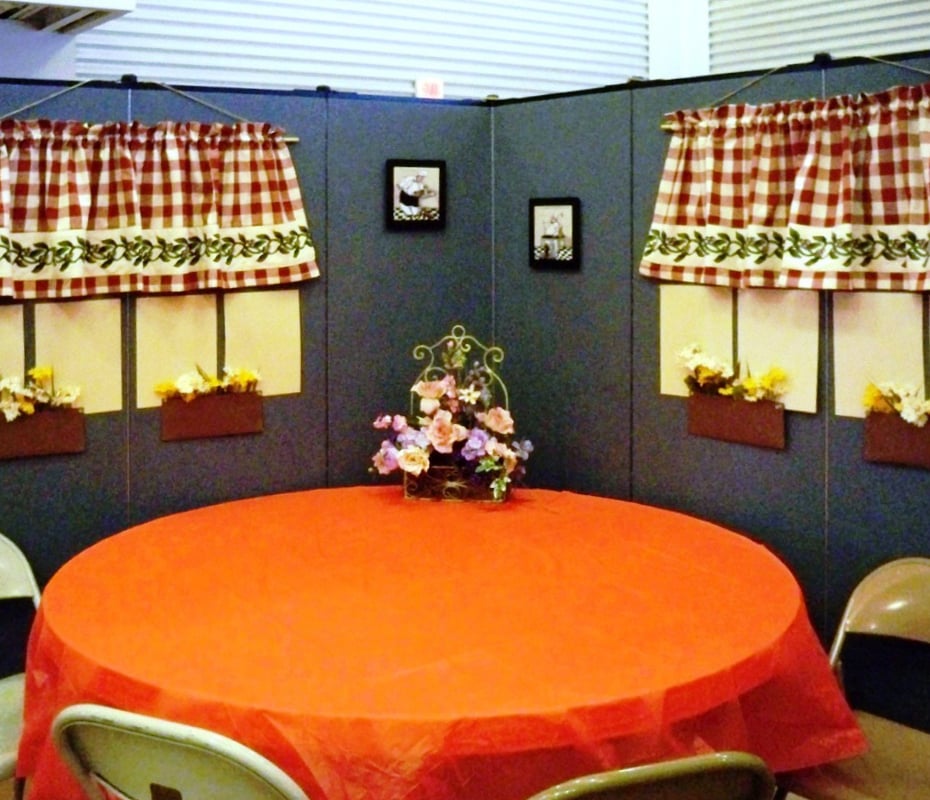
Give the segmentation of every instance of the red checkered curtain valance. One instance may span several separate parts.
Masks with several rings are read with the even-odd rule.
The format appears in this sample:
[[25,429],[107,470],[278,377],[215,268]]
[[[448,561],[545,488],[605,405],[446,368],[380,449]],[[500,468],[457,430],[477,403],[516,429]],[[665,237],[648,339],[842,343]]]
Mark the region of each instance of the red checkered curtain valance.
[[758,105],[734,105],[674,112],[665,116],[663,126],[672,132],[653,219],[640,267],[640,274],[664,280],[720,286],[852,290],[924,291],[930,288],[930,86],[899,87],[880,93]]
[[174,292],[268,286],[304,280],[320,274],[293,164],[281,131],[265,123],[224,124],[164,122],[149,126],[139,123],[110,123],[88,126],[81,122],[40,120],[0,120],[0,296],[23,299],[71,298],[123,292]]

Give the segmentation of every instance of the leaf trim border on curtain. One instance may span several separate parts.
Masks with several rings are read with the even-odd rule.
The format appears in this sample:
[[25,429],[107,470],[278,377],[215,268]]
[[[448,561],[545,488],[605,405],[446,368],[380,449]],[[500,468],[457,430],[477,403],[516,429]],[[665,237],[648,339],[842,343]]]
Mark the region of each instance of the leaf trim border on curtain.
[[921,235],[909,229],[900,234],[881,230],[855,235],[851,233],[841,236],[807,235],[797,228],[791,228],[786,235],[778,231],[763,231],[755,233],[728,232],[724,231],[709,235],[700,230],[682,230],[671,232],[655,226],[648,234],[643,254],[648,256],[655,252],[665,256],[673,256],[676,263],[689,258],[711,258],[715,264],[731,259],[762,266],[774,259],[792,258],[807,267],[814,267],[823,262],[839,262],[846,268],[867,268],[874,262],[884,262],[907,269],[912,261],[924,269],[930,257],[930,229]]

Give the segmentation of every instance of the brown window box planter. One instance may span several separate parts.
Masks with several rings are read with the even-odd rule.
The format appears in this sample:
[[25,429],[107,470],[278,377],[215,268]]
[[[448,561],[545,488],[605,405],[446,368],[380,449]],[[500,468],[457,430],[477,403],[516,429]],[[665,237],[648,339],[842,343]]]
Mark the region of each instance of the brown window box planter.
[[260,433],[263,429],[263,413],[262,394],[255,392],[202,395],[188,402],[180,398],[169,398],[163,401],[161,407],[161,441],[172,441]]
[[25,457],[79,453],[85,451],[85,418],[82,410],[73,408],[42,409],[29,416],[22,415],[10,422],[0,419],[0,459],[9,459]]
[[719,395],[691,394],[688,398],[688,434],[765,448],[781,450],[785,448],[785,424],[783,404],[765,400],[749,402]]
[[864,459],[869,462],[890,463],[930,469],[930,423],[922,428],[907,423],[898,414],[884,413],[869,413],[865,419]]

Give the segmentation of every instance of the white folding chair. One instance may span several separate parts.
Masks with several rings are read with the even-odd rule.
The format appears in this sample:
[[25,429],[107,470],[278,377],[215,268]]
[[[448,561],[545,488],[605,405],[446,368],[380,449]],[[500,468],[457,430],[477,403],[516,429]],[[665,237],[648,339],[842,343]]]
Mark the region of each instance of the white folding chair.
[[[779,776],[779,798],[787,796],[787,792],[812,800],[869,800],[873,798],[908,799],[926,796],[930,791],[930,734],[897,720],[854,708],[856,717],[869,743],[869,750],[861,756]],[[892,560],[878,567],[863,578],[850,595],[830,651],[830,661],[840,680],[844,681],[843,658],[849,634],[907,640],[918,643],[919,648],[930,644],[930,558],[911,557]],[[870,678],[892,689],[903,698],[907,697],[907,688],[899,684],[901,675],[896,677],[883,663],[871,665]]]
[[579,777],[556,785],[534,795],[530,800],[771,800],[775,790],[774,778],[763,760],[752,754],[734,751],[698,755],[607,771]]
[[57,748],[91,800],[245,800],[308,800],[307,795],[283,770],[252,749],[223,735],[202,728],[94,704],[78,704],[63,709],[54,720],[52,734]]
[[[31,614],[39,604],[40,590],[29,562],[18,546],[4,535],[0,533],[0,601],[13,601],[24,600],[26,604],[4,605],[3,613],[10,612],[11,617],[4,617],[2,624],[11,628],[10,633],[13,639],[24,638],[27,634],[26,626],[31,623]],[[10,674],[0,675],[0,782],[14,776],[18,747],[23,725],[23,701],[25,677],[20,669]],[[17,657],[25,651],[25,640],[6,644],[17,649]],[[4,661],[9,661],[10,654],[4,653]],[[24,616],[29,611],[30,617]]]
[[14,542],[0,533],[0,598],[29,597],[33,599],[35,606],[39,606],[40,590],[30,564],[21,550]]

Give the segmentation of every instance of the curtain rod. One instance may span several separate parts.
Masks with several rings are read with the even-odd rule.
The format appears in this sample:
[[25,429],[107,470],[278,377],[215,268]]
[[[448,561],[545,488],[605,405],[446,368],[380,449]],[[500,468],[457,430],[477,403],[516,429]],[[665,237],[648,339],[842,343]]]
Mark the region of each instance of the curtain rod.
[[[153,82],[155,86],[175,93],[193,102],[225,115],[240,122],[249,122],[249,120],[221,107],[165,83]],[[83,87],[92,82],[92,79],[86,79],[15,109],[0,116],[0,120],[12,117],[60,96]],[[136,75],[123,75],[120,83],[130,89],[138,84]],[[299,137],[284,136],[283,141],[287,143],[294,143],[299,142]]]
[[[710,104],[711,108],[720,105],[734,96],[760,82],[791,65],[783,65],[772,69],[742,85]],[[930,71],[906,64],[875,56],[861,56],[861,58],[928,76],[930,76]],[[832,56],[828,53],[816,53],[811,62],[822,67],[833,62]],[[663,120],[660,124],[660,129],[668,131],[674,129],[674,124]]]

